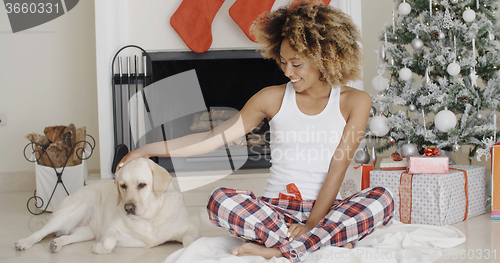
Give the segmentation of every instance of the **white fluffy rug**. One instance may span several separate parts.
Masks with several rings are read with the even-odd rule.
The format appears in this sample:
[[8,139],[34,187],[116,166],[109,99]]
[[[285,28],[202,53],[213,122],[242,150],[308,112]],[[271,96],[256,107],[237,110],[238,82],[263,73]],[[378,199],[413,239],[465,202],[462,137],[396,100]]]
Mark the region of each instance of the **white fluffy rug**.
[[[466,239],[463,233],[454,227],[446,226],[435,226],[415,224],[405,224],[394,220],[388,226],[378,229],[361,241],[358,241],[353,249],[333,247],[326,247],[312,253],[303,261],[309,263],[316,262],[321,263],[334,262],[351,263],[378,262],[382,263],[393,262],[405,263],[410,262],[433,262],[441,256],[440,248],[451,248],[463,243]],[[169,256],[163,263],[189,263],[193,262],[212,263],[290,263],[286,258],[275,258],[268,260],[258,256],[246,256],[240,257],[230,254],[233,248],[243,243],[242,239],[230,236],[222,236],[220,237],[202,237],[188,247],[177,251]]]

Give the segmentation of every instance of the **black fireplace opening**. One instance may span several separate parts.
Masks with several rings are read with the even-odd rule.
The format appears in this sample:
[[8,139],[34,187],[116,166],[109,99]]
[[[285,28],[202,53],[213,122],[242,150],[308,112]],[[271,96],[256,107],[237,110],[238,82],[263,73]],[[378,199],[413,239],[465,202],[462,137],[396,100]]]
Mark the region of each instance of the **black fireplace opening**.
[[[231,110],[239,111],[252,96],[265,87],[285,83],[289,80],[283,73],[274,60],[264,59],[257,50],[226,50],[222,51],[209,51],[202,53],[198,53],[183,51],[155,52],[148,52],[151,59],[153,78],[155,82],[186,71],[195,70],[204,100],[211,119],[211,126],[216,125],[214,116],[231,116]],[[269,127],[268,123],[266,119],[259,126],[246,136],[246,142],[234,142],[230,148],[222,147],[215,151],[207,154],[173,160],[169,158],[158,158],[158,163],[169,171],[194,171],[235,169],[232,161],[228,167],[227,159],[238,160],[238,154],[243,147],[248,156],[244,157],[245,163],[238,169],[270,168]],[[200,132],[207,128],[203,120],[207,119],[206,112],[193,114],[163,125],[161,130],[150,131],[158,135],[149,136],[149,142],[172,139],[190,133]]]

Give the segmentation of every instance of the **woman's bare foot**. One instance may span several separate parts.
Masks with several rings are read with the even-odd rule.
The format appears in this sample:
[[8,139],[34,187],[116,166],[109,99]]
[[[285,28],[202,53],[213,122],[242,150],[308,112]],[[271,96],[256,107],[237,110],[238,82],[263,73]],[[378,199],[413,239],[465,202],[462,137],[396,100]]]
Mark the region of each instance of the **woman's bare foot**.
[[351,242],[351,243],[344,244],[342,247],[344,248],[351,249],[355,246],[354,245],[353,243],[355,242]]
[[269,248],[262,245],[251,243],[245,243],[233,249],[232,252],[233,255],[242,256],[251,255],[255,255],[264,257],[266,259],[270,259],[273,257],[279,258],[284,256],[278,248]]

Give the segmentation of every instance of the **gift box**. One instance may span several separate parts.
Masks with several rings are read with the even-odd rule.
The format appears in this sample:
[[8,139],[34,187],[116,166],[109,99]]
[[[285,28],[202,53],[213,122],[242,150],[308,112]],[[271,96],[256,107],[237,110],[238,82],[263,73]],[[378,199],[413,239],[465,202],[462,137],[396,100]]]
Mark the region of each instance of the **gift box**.
[[449,165],[449,158],[445,156],[409,156],[408,159],[408,172],[412,174],[444,174],[448,173]]
[[491,213],[492,219],[500,219],[500,143],[496,143],[491,149],[491,156],[492,154],[491,163],[492,185],[492,209]]
[[386,188],[392,193],[395,204],[394,218],[405,223],[436,225],[440,226],[453,224],[469,218],[486,213],[485,202],[485,167],[480,166],[458,165],[453,165],[446,174],[412,174],[405,171],[387,171],[375,170],[370,173],[370,187],[381,186]]
[[391,170],[406,170],[408,165],[407,160],[406,158],[402,158],[401,160],[397,161],[391,158],[383,158],[380,164],[380,170],[388,171]]
[[374,170],[374,166],[365,164],[361,165],[357,164],[350,164],[347,170],[342,184],[337,195],[337,199],[345,199],[360,191],[365,189],[369,187],[370,182],[369,178],[370,172]]

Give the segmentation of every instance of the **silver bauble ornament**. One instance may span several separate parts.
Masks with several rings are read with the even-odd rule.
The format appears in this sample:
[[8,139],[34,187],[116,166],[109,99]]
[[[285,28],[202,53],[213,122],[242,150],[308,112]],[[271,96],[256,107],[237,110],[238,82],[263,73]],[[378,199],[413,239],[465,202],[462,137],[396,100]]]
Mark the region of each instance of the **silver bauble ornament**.
[[438,37],[439,40],[444,40],[446,36],[444,32],[439,32]]
[[374,146],[372,146],[371,150],[370,163],[373,164],[374,167],[376,164],[377,159],[376,150]]
[[377,111],[375,107],[373,105],[370,110],[370,117],[372,117],[376,115]]
[[484,118],[484,114],[480,112],[478,112],[475,117],[476,117],[477,120],[483,120]]
[[406,158],[407,157],[411,156],[415,156],[419,154],[418,151],[417,146],[416,148],[415,144],[410,143],[403,145],[401,152],[402,157]]
[[377,57],[381,60],[385,60],[386,56],[385,47],[383,43],[381,43],[378,53],[379,56]]
[[408,107],[408,109],[410,112],[414,112],[418,109],[417,108],[414,104],[410,104]]
[[362,151],[362,149],[358,149],[355,154],[354,157],[354,161],[359,164],[368,164],[370,161],[370,156],[368,152],[366,145]]
[[414,39],[413,39],[411,43],[411,45],[414,50],[422,50],[424,46],[424,42],[419,38],[418,37]]

